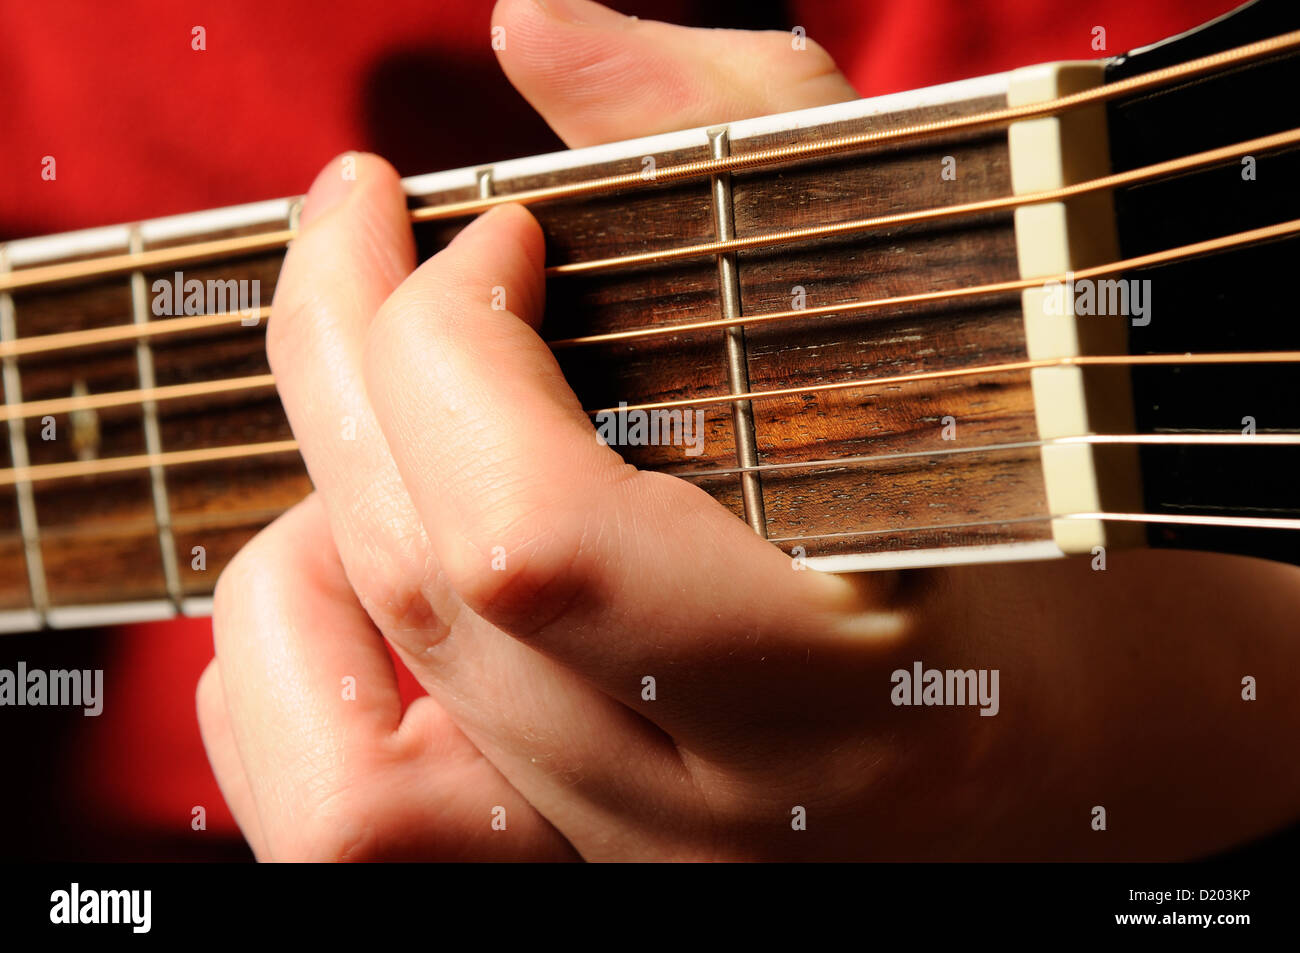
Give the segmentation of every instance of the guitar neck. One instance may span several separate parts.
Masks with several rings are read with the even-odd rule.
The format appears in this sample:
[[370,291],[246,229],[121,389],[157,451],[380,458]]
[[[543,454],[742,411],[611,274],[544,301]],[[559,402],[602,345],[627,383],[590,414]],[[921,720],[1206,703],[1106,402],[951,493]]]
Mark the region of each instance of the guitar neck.
[[[203,612],[222,566],[255,531],[311,489],[272,387],[224,392],[12,419],[4,466],[27,470],[0,498],[0,600],[11,628],[77,625]],[[774,539],[802,537],[809,555],[883,550],[872,525],[859,537],[839,536],[872,498],[879,471],[863,465],[832,477],[817,467],[788,469],[764,481],[736,472],[742,453],[769,464],[912,450],[922,428],[938,449],[941,410],[960,416],[971,440],[1033,441],[1032,408],[1023,373],[989,385],[949,384],[941,407],[932,391],[880,394],[874,408],[855,394],[828,398],[839,412],[793,444],[788,436],[803,419],[801,398],[757,404],[750,423],[725,403],[703,407],[702,452],[663,443],[619,448],[640,466],[709,474],[693,478],[744,519],[746,483],[760,494],[762,532]],[[997,129],[886,155],[840,157],[725,177],[721,207],[710,176],[532,206],[545,230],[551,262],[590,260],[717,239],[720,222],[740,236],[893,208],[905,197],[917,205],[995,196],[1009,189],[1005,130]],[[269,305],[283,249],[274,247],[231,258],[177,261],[48,288],[16,289],[3,297],[5,341],[39,341],[59,334],[149,326],[158,334],[5,357],[7,405],[267,376],[263,322],[228,320],[203,326],[208,281],[241,282]],[[714,256],[549,280],[546,328],[556,338],[788,308],[799,287],[811,307],[880,293],[880,275],[897,291],[1016,275],[1014,237],[1006,214],[968,228],[958,249],[937,231],[725,257]],[[723,330],[558,352],[586,407],[682,399],[823,379],[823,375],[920,366],[912,352],[921,334],[949,365],[962,362],[977,337],[979,352],[1013,358],[1022,352],[1019,305],[1006,300],[950,324],[936,338],[921,308],[870,327],[834,319],[797,335],[826,359],[821,369],[789,362],[788,328],[729,334]],[[625,173],[707,159],[719,151],[750,151],[948,116],[976,114],[1005,105],[1006,75],[931,90],[731,124],[722,138],[704,129],[407,179],[413,210]],[[276,233],[292,227],[296,200],[285,200],[8,244],[4,261],[13,272]],[[1002,487],[988,509],[996,519],[1044,512],[1033,449],[997,459],[986,483]],[[1047,538],[1041,524],[1013,522],[997,527],[903,533],[917,553],[961,541],[997,545]],[[914,475],[911,489],[894,481],[893,497],[931,524],[975,522],[949,505],[934,521],[926,511],[944,492],[916,493],[926,480],[922,469],[901,461],[891,469]],[[466,222],[465,216],[416,224],[421,255],[432,254]],[[178,282],[183,314],[154,314],[154,282]],[[951,153],[959,164],[955,182],[940,178],[942,159]],[[133,468],[102,473],[108,461],[135,461]],[[184,282],[204,288],[185,308]],[[734,376],[737,343],[749,380]],[[967,414],[960,405],[977,397],[980,410]],[[200,327],[174,323],[193,311]]]
[[[1126,355],[1131,315],[1051,317],[1045,283],[1129,253],[1116,226],[1110,188],[1045,201],[1036,196],[1109,174],[1116,108],[1138,94],[1059,106],[1062,97],[1102,86],[1108,62],[1037,67],[931,89],[405,180],[421,256],[436,253],[483,204],[508,198],[527,202],[545,230],[550,268],[544,333],[597,430],[632,463],[692,480],[765,538],[819,569],[850,570],[1052,558],[1135,541],[1133,527],[1105,515],[1142,512],[1145,466],[1137,445],[1095,446],[1091,434],[1134,434],[1133,367],[1085,367],[1088,358]],[[296,198],[0,245],[0,348],[9,439],[0,450],[0,630],[87,625],[205,613],[220,569],[256,531],[311,490],[267,367],[263,334],[285,243],[296,228]]]

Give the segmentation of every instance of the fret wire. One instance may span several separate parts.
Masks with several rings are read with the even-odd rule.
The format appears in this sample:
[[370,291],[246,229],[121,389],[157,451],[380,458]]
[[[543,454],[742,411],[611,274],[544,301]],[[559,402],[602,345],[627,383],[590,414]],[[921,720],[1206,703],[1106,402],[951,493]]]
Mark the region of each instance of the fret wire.
[[[15,480],[8,484],[14,486],[32,609],[41,625],[46,624],[50,604],[33,483],[29,480]],[[12,472],[19,473],[30,465],[25,428],[21,421],[11,420],[8,425]],[[16,357],[5,355],[0,371],[6,408],[22,401],[21,377]],[[0,291],[0,345],[17,337],[16,318],[13,297],[9,293]],[[9,265],[7,250],[0,244],[0,276],[7,272]]]
[[[742,505],[746,521],[759,536],[767,537],[767,519],[760,475],[751,467],[759,461],[752,406],[749,402],[737,401],[731,405],[733,439],[737,461],[743,468],[740,477]],[[747,350],[743,327],[732,325],[722,331],[728,389],[732,394],[750,391]],[[720,311],[724,318],[734,320],[742,314],[738,267],[734,253],[721,253],[716,256]],[[718,173],[711,178],[711,200],[716,236],[723,241],[733,238],[735,229],[732,185],[730,173]],[[726,126],[708,130],[711,154],[716,158],[725,157],[731,149],[728,130]]]
[[768,312],[731,319],[715,319],[660,325],[547,341],[552,350],[709,330],[741,324],[748,325],[801,320],[902,305],[920,304],[1018,292],[1051,284],[1096,277],[1193,258],[1241,246],[1283,238],[1300,232],[1300,219],[1135,257],[1050,276],[1014,279],[982,285],[874,299],[865,299],[777,312]]
[[[170,505],[164,468],[156,463],[149,466],[149,478],[160,558],[166,593],[178,612],[184,596],[171,520]],[[150,398],[140,402],[147,455],[156,458],[162,455],[162,439],[156,400]],[[130,276],[133,324],[142,327],[150,322],[149,295],[143,270],[134,270]],[[141,392],[146,393],[157,390],[152,348],[148,336],[142,336],[136,339],[136,360]],[[144,251],[143,239],[138,225],[130,229],[130,252],[138,254]]]
[[[1300,31],[1295,31],[1052,100],[890,129],[858,133],[664,167],[656,172],[654,180],[645,180],[640,171],[414,209],[409,214],[413,222],[472,216],[500,204],[525,204],[648,187],[693,178],[840,153],[854,149],[999,126],[1025,119],[1055,115],[1075,108],[1119,98],[1277,54],[1300,47]],[[15,290],[222,256],[268,250],[289,244],[296,232],[291,228],[273,232],[154,250],[140,255],[112,256],[72,263],[32,267],[0,275],[0,291]]]
[[732,239],[549,266],[545,272],[549,276],[573,275],[757,248],[930,221],[1009,210],[1029,205],[1061,201],[1090,193],[1129,186],[1236,159],[1243,154],[1265,154],[1300,142],[1300,128],[1287,131],[1058,188],[965,203],[820,225],[806,226]]

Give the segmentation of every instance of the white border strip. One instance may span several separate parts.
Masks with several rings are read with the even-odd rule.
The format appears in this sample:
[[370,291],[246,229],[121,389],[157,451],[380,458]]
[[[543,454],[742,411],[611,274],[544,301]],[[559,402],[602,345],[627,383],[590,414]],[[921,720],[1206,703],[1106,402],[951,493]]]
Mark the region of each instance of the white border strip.
[[180,607],[182,616],[194,618],[205,618],[213,616],[213,599],[210,595],[205,597],[188,597],[183,600]]
[[50,628],[65,629],[105,626],[172,619],[176,614],[174,606],[167,600],[63,606],[51,608],[47,615],[47,623]]
[[33,609],[0,610],[0,635],[25,633],[38,631],[42,629],[42,619],[40,613]]
[[[51,608],[45,628],[68,629],[107,626],[140,622],[164,621],[177,617],[176,609],[168,600],[67,606]],[[36,632],[43,628],[40,613],[31,609],[0,610],[0,635]],[[180,615],[189,618],[209,618],[212,614],[213,601],[211,597],[189,597],[182,601]]]
[[215,209],[145,221],[140,224],[140,234],[146,244],[191,236],[256,225],[287,224],[291,205],[294,199],[282,198],[247,204]]
[[129,240],[129,228],[126,224],[109,226],[11,241],[7,245],[11,267],[28,266],[63,258],[84,257],[107,253],[126,252]]
[[1064,558],[1067,554],[1052,540],[933,549],[808,557],[804,561],[809,568],[824,572],[837,573],[1000,563],[1035,561]]
[[404,191],[411,196],[422,196],[439,192],[461,189],[473,189],[478,195],[478,174],[486,168],[492,167],[477,166],[436,172],[409,177],[402,180]]

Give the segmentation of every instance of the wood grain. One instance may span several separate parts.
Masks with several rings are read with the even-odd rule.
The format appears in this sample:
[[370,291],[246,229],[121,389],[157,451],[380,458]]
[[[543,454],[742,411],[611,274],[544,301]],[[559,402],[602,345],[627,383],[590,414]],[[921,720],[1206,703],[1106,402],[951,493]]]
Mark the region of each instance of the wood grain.
[[[802,544],[807,555],[947,547],[1049,538],[1037,451],[950,454],[946,450],[1036,439],[1027,376],[1006,373],[995,377],[860,389],[755,402],[755,434],[762,472],[769,535],[787,550]],[[808,306],[982,283],[1016,275],[1010,216],[994,215],[975,220],[903,228],[744,253],[738,257],[743,312],[750,315],[789,308],[795,284],[804,289]],[[1023,358],[1018,300],[1012,298],[891,310],[748,328],[748,369],[756,390]],[[1008,194],[1005,133],[982,134],[738,175],[732,181],[738,235]],[[55,606],[167,597],[148,473],[37,483],[37,504],[46,572]],[[274,458],[170,468],[164,477],[184,595],[209,593],[223,565],[255,531],[311,489],[300,460]],[[704,258],[550,280],[543,334],[552,338],[718,318],[720,312],[717,262]],[[552,263],[598,258],[710,240],[716,236],[708,180],[536,206]],[[559,351],[556,358],[586,407],[727,394],[724,336],[716,329]],[[275,394],[255,392],[157,405],[164,451],[282,440],[291,435]],[[151,346],[159,386],[265,373],[264,328],[231,327],[156,340]],[[619,447],[634,465],[687,475],[740,519],[742,514],[731,408],[724,402],[706,407],[703,452],[692,456],[681,446]],[[27,336],[131,321],[129,280],[116,278],[55,292],[33,291],[14,296],[19,333]],[[26,398],[67,396],[78,379],[93,393],[139,387],[133,343],[26,357],[19,360]],[[0,493],[0,609],[30,604],[13,490]],[[272,297],[280,256],[266,254],[184,267],[185,278],[259,279],[263,305]],[[139,407],[99,412],[100,457],[144,452],[143,417]],[[995,108],[1003,101],[991,98],[876,116],[854,127],[895,125]],[[499,192],[640,169],[637,159],[494,184]],[[40,441],[38,420],[25,426],[35,463],[76,459],[70,440]],[[735,152],[847,131],[839,124],[732,143]],[[416,226],[422,257],[444,246],[464,222],[438,222]],[[924,455],[867,464],[805,465],[814,461],[905,452]],[[704,141],[698,147],[655,156],[659,166],[708,156]],[[461,189],[411,199],[416,206],[468,198],[474,191]],[[956,160],[956,180],[939,175],[945,155]],[[943,440],[944,419],[956,422],[956,440]],[[195,547],[203,547],[206,569],[193,568]],[[71,434],[71,421],[59,418],[60,434]]]

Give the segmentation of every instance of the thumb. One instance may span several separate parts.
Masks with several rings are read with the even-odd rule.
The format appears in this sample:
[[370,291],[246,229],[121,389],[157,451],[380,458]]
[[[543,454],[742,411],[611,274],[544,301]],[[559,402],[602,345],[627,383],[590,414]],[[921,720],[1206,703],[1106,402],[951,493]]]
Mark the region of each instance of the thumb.
[[810,38],[795,44],[791,33],[689,28],[625,16],[590,0],[499,0],[493,14],[493,27],[504,27],[505,45],[497,53],[506,76],[571,148],[856,99],[857,94],[825,51]]

